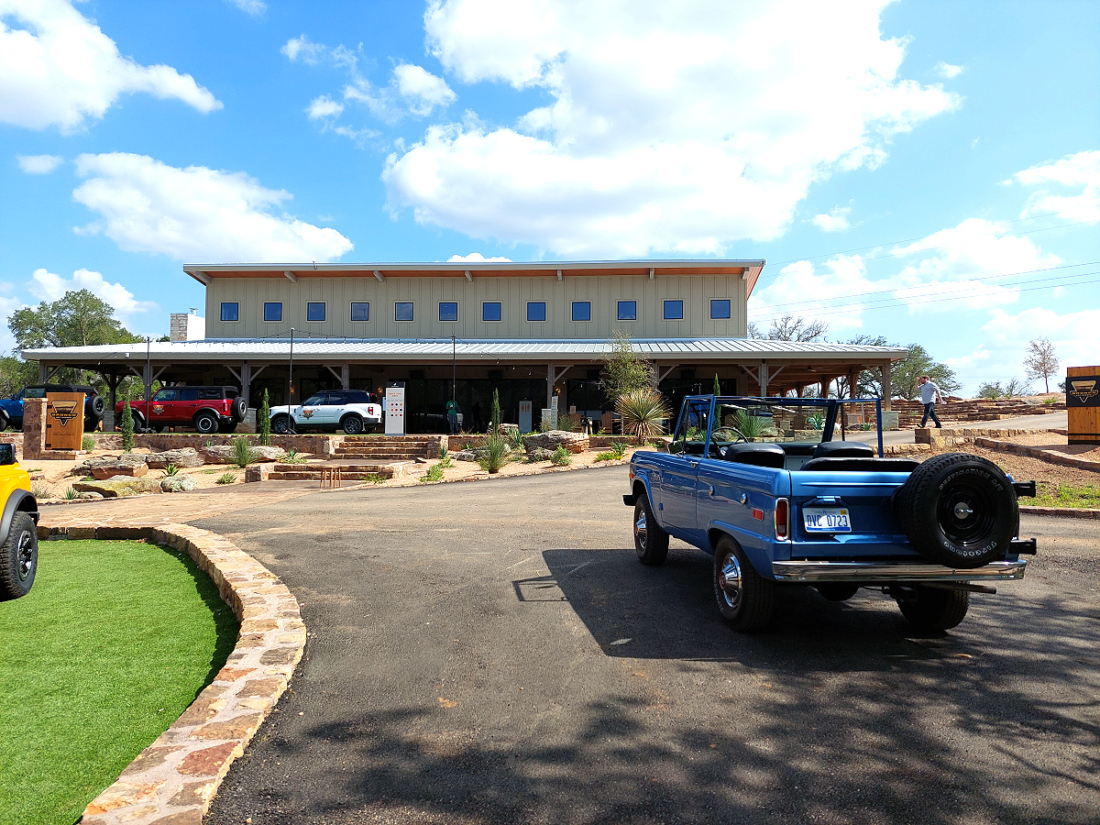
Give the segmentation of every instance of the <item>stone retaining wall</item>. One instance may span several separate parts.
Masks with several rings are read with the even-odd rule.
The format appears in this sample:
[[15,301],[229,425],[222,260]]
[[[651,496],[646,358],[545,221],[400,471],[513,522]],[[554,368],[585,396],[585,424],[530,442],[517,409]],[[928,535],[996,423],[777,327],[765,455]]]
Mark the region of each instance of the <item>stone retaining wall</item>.
[[[231,445],[234,439],[242,437],[258,443],[259,436],[241,433],[205,435],[197,433],[134,433],[134,447],[147,448],[154,452],[160,452],[187,447],[199,448],[211,444],[221,446]],[[335,449],[344,439],[344,435],[311,434],[279,435],[271,434],[271,445],[286,450],[293,449],[299,453],[330,457]],[[121,433],[93,433],[99,449],[118,450],[122,448]]]
[[227,540],[211,532],[180,524],[119,527],[104,526],[90,520],[86,525],[50,526],[46,516],[38,528],[40,537],[64,535],[74,539],[143,539],[188,553],[217,586],[222,599],[232,608],[241,624],[236,646],[222,669],[183,714],[124,770],[117,781],[89,803],[80,821],[84,825],[139,825],[200,823],[232,762],[241,754],[285,690],[305,647],[306,631],[296,599],[275,575]]

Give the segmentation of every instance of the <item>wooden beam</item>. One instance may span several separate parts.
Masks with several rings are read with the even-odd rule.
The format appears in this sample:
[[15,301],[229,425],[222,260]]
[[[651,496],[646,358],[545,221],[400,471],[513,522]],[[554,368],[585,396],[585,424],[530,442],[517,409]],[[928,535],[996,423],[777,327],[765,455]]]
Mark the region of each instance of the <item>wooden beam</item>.
[[293,272],[289,270],[285,270],[283,274],[289,280],[293,283],[298,283],[298,276]]
[[474,279],[472,274],[470,270],[466,269],[464,272],[466,278],[468,282],[473,282]]
[[385,283],[386,280],[383,274],[380,270],[375,269],[373,272],[374,275],[377,280],[382,283]]

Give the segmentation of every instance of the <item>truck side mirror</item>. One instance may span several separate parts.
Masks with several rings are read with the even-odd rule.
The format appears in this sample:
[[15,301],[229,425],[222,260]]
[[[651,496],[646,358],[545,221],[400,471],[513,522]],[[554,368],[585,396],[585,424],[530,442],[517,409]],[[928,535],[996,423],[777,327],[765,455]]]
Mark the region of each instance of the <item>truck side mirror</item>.
[[2,443],[0,446],[0,466],[9,465],[16,463],[14,444],[8,443]]

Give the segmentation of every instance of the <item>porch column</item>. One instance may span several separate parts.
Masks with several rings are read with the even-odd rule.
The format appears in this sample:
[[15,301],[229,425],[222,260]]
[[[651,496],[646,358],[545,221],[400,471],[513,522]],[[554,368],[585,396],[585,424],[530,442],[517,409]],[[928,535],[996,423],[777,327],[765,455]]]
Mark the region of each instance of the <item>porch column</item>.
[[892,395],[891,388],[891,375],[892,363],[888,359],[882,366],[882,393],[881,406],[884,411],[891,411],[891,399]]
[[347,390],[350,388],[350,365],[346,363],[341,365],[341,375],[342,389]]
[[759,371],[759,377],[760,397],[768,397],[768,391],[769,373],[768,366],[766,361],[761,361]]
[[242,365],[240,374],[241,388],[241,392],[246,404],[246,408],[252,408],[250,390],[250,386],[252,378],[250,363],[246,362]]

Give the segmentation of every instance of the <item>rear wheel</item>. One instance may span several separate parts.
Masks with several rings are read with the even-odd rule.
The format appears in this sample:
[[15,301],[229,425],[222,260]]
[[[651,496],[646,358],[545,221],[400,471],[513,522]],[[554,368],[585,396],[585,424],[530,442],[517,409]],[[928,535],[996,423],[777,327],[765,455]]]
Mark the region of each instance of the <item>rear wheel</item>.
[[0,431],[6,430],[11,424],[11,423],[7,415],[2,411],[0,411]]
[[0,601],[18,598],[27,594],[32,587],[37,568],[38,548],[36,529],[32,517],[25,512],[16,512],[13,516],[8,535],[0,549]]
[[361,434],[364,430],[364,422],[362,418],[356,415],[348,415],[341,422],[342,429],[345,434],[352,435]]
[[198,414],[194,420],[194,428],[199,432],[205,434],[212,434],[218,432],[219,423],[217,417],[212,413],[206,411]]
[[669,546],[669,535],[656,523],[647,495],[643,493],[638,496],[635,504],[633,532],[636,552],[639,559],[643,564],[654,566],[660,565],[665,561]]
[[945,631],[955,627],[965,618],[969,605],[969,592],[964,590],[939,588],[916,585],[911,593],[898,597],[898,605],[905,618],[917,627],[923,630]]
[[285,434],[289,432],[290,428],[290,424],[289,417],[285,415],[281,415],[274,417],[271,421],[271,429],[274,434]]
[[89,419],[93,418],[97,421],[102,419],[106,409],[106,402],[102,396],[97,395],[90,398],[86,403],[86,414]]
[[763,629],[769,624],[774,612],[775,583],[760,576],[749,561],[742,548],[730,536],[723,536],[718,543],[714,558],[713,588],[718,607],[722,616],[733,629],[744,632],[749,632]]
[[218,432],[222,434],[230,434],[236,431],[238,422],[230,420],[232,421],[219,421],[218,426]]
[[231,415],[235,422],[239,422],[244,420],[247,410],[245,399],[241,396],[234,398],[231,405]]

